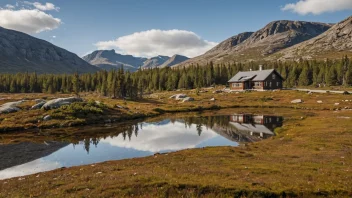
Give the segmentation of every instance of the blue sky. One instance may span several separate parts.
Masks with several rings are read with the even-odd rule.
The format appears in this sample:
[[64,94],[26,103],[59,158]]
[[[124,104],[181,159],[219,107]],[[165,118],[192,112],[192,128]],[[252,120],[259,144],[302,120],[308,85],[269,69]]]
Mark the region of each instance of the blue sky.
[[[6,9],[7,4],[14,5],[13,11],[23,9],[37,9],[62,21],[51,30],[42,31],[38,33],[27,32],[34,36],[46,40],[75,53],[81,56],[98,48],[115,48],[118,52],[136,55],[152,56],[164,52],[169,54],[180,51],[193,56],[232,36],[245,31],[255,31],[263,27],[271,21],[284,19],[335,23],[344,19],[351,15],[352,0],[334,0],[334,2],[345,2],[345,4],[333,10],[322,7],[316,9],[313,0],[300,0],[304,1],[312,1],[311,5],[298,6],[299,0],[248,0],[244,1],[224,0],[180,0],[174,1],[162,0],[69,0],[29,1],[32,3],[37,2],[43,5],[48,2],[55,5],[55,9],[47,9],[33,6],[29,3],[17,2],[18,8],[14,0],[0,0],[0,7]],[[145,40],[135,40],[138,36],[150,38],[155,34],[154,40],[164,36],[165,30],[175,30],[173,29],[189,31],[195,34],[186,36],[187,43],[182,43],[183,35],[171,40],[161,41],[166,42],[178,41],[182,45],[192,44],[203,49],[199,50],[186,48],[167,44],[163,47],[172,47],[176,50],[168,51],[158,45],[156,50],[149,53],[148,47],[157,45],[142,46],[142,52],[138,51],[141,44],[150,42]],[[130,35],[136,32],[144,32],[152,29],[163,30],[159,32],[151,32],[119,40],[118,44],[114,43],[117,38]],[[285,11],[281,10],[287,3],[297,7],[288,7]],[[166,36],[175,36],[178,32],[167,32]],[[195,36],[200,37],[198,41],[189,40]],[[134,47],[127,46],[126,42],[131,42]],[[0,26],[7,26],[2,24],[0,18]],[[108,45],[105,41],[112,41]],[[320,0],[329,2],[333,0]],[[122,50],[117,46],[122,45]],[[100,46],[95,45],[102,42]],[[125,45],[120,44],[125,41]]]

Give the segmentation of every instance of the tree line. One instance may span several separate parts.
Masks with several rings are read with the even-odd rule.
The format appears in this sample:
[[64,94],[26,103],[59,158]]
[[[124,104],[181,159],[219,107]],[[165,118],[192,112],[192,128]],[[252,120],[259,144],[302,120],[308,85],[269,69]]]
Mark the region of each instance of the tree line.
[[[214,64],[211,62],[205,65],[195,65],[176,69],[172,68],[157,68],[137,71],[132,73],[121,69],[109,71],[101,71],[90,74],[44,74],[28,73],[6,74],[0,74],[0,92],[5,93],[65,93],[96,92],[106,96],[119,98],[128,97],[134,99],[142,96],[144,92],[184,89],[191,89],[211,86],[216,85],[226,85],[229,79],[235,75],[238,71],[259,70],[259,63],[254,62],[240,63]],[[352,86],[352,64],[349,58],[346,56],[338,60],[327,60],[323,61],[311,60],[305,60],[286,62],[263,63],[264,69],[275,69],[285,78],[284,87],[309,86]]]

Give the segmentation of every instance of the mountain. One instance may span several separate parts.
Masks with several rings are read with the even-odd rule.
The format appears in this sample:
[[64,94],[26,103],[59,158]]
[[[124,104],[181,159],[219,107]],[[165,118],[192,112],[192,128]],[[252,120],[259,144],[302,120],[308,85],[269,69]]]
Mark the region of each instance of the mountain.
[[42,144],[26,142],[18,143],[19,144],[0,145],[1,158],[0,163],[0,170],[4,170],[4,169],[27,163],[43,157],[47,156],[68,145],[70,144],[68,143],[62,142],[58,142],[50,141]]
[[48,42],[17,31],[7,29],[0,27],[0,72],[3,73],[31,72],[44,73],[72,73],[76,72],[80,73],[95,72],[100,69],[87,63],[75,54],[54,45]]
[[139,69],[139,67],[143,65],[146,60],[147,62],[147,58],[135,57],[131,55],[124,55],[118,54],[113,50],[97,50],[99,51],[94,51],[94,52],[83,57],[83,59],[89,63],[98,67],[102,69],[109,70],[115,69],[115,70],[120,68],[123,66],[125,70],[131,71],[135,71]]
[[211,61],[215,63],[220,63],[234,61],[243,61],[260,60],[274,53],[297,44],[315,37],[327,31],[331,26],[330,24],[311,22],[281,20],[275,21],[268,24],[263,28],[255,32],[245,32],[232,37],[222,42],[209,51],[202,55],[188,60],[176,66],[187,66],[193,64],[205,64]]
[[322,34],[318,36],[304,42],[298,44],[289,48],[283,50],[275,54],[270,57],[272,59],[296,59],[300,58],[307,59],[336,58],[340,58],[344,55],[352,55],[352,15],[346,19],[338,23],[333,26],[328,30]]
[[170,59],[170,57],[166,56],[162,56],[161,55],[154,57],[150,58],[144,62],[143,66],[140,68],[145,69],[155,68],[160,66]]
[[179,55],[175,54],[177,55],[175,55],[170,58],[165,62],[161,65],[159,67],[161,68],[166,67],[170,67],[183,62],[189,59],[189,58],[185,56]]

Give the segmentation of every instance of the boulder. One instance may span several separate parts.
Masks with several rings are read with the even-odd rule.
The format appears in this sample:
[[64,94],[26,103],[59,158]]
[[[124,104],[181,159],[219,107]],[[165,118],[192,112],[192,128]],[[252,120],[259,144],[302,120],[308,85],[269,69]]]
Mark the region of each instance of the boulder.
[[36,104],[38,104],[46,101],[42,99],[35,99],[34,102],[35,100]]
[[301,99],[296,99],[294,100],[293,100],[290,102],[294,104],[303,103],[303,100]]
[[53,118],[49,115],[47,115],[43,117],[43,120],[46,121],[51,120]]
[[41,107],[47,102],[43,101],[39,103],[37,103],[37,104],[32,106],[31,109],[32,110],[43,108]]
[[22,99],[21,101],[13,102],[9,102],[4,104],[0,106],[0,114],[3,113],[9,113],[16,112],[20,110],[17,106],[21,104],[22,103],[23,103]]
[[182,100],[188,96],[185,94],[177,94],[172,96],[171,95],[170,99],[181,100]]
[[70,97],[68,98],[60,98],[51,100],[45,103],[42,107],[42,109],[48,110],[51,109],[55,109],[60,107],[64,105],[68,105],[75,102],[80,102],[84,101],[80,98],[74,97]]
[[317,103],[322,104],[323,102],[324,101],[318,100]]
[[216,99],[215,98],[211,98],[210,101],[215,101]]
[[340,103],[336,103],[333,105],[337,106],[341,104]]
[[185,97],[187,98],[184,98],[182,102],[193,101],[194,101],[194,98],[190,97]]

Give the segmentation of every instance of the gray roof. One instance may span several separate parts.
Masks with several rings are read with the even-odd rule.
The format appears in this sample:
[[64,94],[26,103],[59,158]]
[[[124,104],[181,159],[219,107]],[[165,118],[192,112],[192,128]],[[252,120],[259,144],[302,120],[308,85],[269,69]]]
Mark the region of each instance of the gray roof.
[[251,71],[239,72],[232,78],[227,82],[242,82],[250,80],[255,81],[264,81],[269,75],[275,71],[280,77],[282,78],[280,74],[276,72],[276,70],[275,69],[272,69],[268,70],[263,70]]

